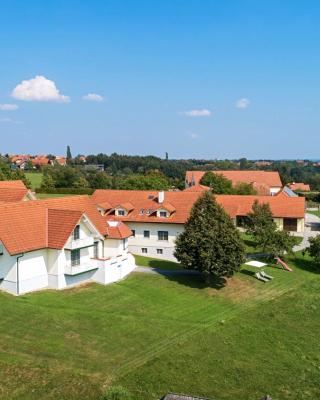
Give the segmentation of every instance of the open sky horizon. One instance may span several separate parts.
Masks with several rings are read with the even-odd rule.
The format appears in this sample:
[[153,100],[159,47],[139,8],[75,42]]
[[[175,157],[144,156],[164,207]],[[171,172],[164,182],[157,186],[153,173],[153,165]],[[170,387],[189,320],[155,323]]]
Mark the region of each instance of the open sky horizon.
[[320,85],[320,5],[318,1],[232,0],[215,1],[209,0],[108,0],[74,1],[49,0],[44,2],[33,0],[2,0],[0,6],[0,35],[1,47],[0,78],[0,153],[65,154],[67,145],[71,146],[73,155],[79,154],[114,153],[164,156],[167,151],[170,158],[220,159],[245,157],[249,159],[319,159]]

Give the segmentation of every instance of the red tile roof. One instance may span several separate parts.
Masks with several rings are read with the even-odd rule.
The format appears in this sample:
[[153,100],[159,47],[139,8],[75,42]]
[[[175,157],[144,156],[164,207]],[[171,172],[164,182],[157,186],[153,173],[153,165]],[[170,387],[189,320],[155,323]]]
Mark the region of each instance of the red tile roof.
[[[282,187],[282,185],[279,173],[276,171],[249,171],[235,170],[233,171],[229,170],[224,171],[210,171],[216,174],[221,174],[228,179],[231,180],[234,186],[239,183],[250,183],[257,188],[261,185],[263,185],[270,189],[272,187]],[[200,181],[203,176],[207,171],[186,171],[186,181],[189,185],[193,182],[197,185]]]
[[14,203],[0,203],[0,239],[11,255],[49,247],[62,249],[64,245],[81,216],[85,215],[102,235],[107,235],[108,231],[105,219],[100,214],[94,204],[88,196],[72,196],[61,198]]
[[[156,191],[113,190],[107,190],[97,189],[92,196],[92,200],[98,205],[108,202],[113,208],[124,202],[130,202],[135,208],[125,216],[117,217],[123,221],[155,222],[184,223],[188,217],[193,204],[201,194],[201,192],[165,192],[165,196],[163,204],[158,202],[158,192]],[[166,218],[158,218],[154,212],[158,209],[165,206],[165,205],[172,210],[171,215]]]
[[127,225],[120,221],[112,220],[107,221],[108,238],[113,239],[123,239],[132,236],[132,232],[131,230]]
[[191,186],[183,190],[186,192],[186,191],[189,192],[201,192],[208,191],[211,189],[208,186],[202,185],[198,183],[198,184]]
[[10,188],[23,189],[27,189],[25,185],[22,180],[9,180],[5,181],[0,181],[0,188]]
[[296,190],[298,191],[302,191],[309,192],[311,189],[309,184],[299,183],[292,183],[288,185],[289,188],[294,191]]
[[[153,213],[148,213],[147,210],[159,210],[158,193],[153,191],[133,191],[111,190],[96,190],[91,198],[96,204],[100,204],[106,201],[112,205],[119,203],[120,199],[123,201],[129,201],[134,205],[134,209],[125,216],[114,217],[109,214],[105,216],[106,220],[111,218],[131,222],[181,223],[182,224],[186,222],[192,207],[194,203],[203,192],[190,192],[186,191],[178,192],[164,192],[165,203],[170,203],[175,210],[168,218],[159,218]],[[252,210],[252,205],[256,199],[260,202],[269,204],[274,217],[304,218],[305,204],[305,199],[301,197],[275,196],[259,196],[237,195],[216,195],[217,201],[231,217],[246,215]]]
[[10,181],[0,181],[0,201],[7,202],[13,202],[22,201],[29,192],[29,190],[24,184],[21,180],[14,180]]
[[265,203],[269,204],[273,216],[280,218],[304,218],[305,210],[305,201],[304,197],[273,196],[262,196],[240,195],[216,195],[216,200],[225,210],[231,217],[244,216],[251,212],[253,204],[257,200],[261,204]]

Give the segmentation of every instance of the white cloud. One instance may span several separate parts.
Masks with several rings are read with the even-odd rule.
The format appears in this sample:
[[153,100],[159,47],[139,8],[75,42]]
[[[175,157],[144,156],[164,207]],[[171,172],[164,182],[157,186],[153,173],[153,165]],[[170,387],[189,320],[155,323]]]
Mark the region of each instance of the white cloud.
[[88,94],[83,96],[82,99],[87,101],[98,102],[102,102],[104,100],[103,96],[100,95],[95,93],[88,93]]
[[250,103],[250,101],[246,98],[243,98],[239,99],[236,103],[236,107],[242,109],[248,108]]
[[190,138],[194,140],[199,138],[201,136],[199,134],[192,132],[190,132],[188,133]]
[[0,110],[3,111],[13,111],[18,109],[19,108],[18,105],[14,104],[0,104]]
[[207,109],[193,109],[195,110],[186,111],[182,112],[182,114],[188,117],[206,117],[211,115],[211,111]]
[[57,88],[55,82],[44,77],[39,75],[29,80],[24,80],[14,88],[11,94],[13,98],[24,101],[54,102],[69,102],[70,98],[67,96],[61,94]]
[[15,120],[11,118],[0,118],[0,123],[9,123],[18,124],[22,124],[22,121]]

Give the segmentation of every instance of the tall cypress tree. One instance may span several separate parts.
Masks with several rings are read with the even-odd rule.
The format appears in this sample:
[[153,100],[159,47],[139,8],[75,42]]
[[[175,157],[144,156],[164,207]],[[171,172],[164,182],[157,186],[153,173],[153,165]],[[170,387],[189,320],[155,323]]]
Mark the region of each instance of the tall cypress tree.
[[238,231],[234,225],[231,219],[216,201],[210,192],[206,192],[195,202],[185,226],[184,230],[178,237],[176,241],[175,256],[185,268],[197,270],[207,277],[211,274],[217,277],[227,277],[238,271],[241,265],[245,260],[245,248]]
[[70,162],[72,158],[71,150],[69,144],[67,147],[67,152],[66,157],[68,162]]

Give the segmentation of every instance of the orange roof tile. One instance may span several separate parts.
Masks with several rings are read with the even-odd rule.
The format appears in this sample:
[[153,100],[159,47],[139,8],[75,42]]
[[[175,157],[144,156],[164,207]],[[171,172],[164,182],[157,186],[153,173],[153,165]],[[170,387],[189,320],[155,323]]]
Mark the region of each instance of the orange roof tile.
[[[270,188],[273,187],[282,187],[282,185],[279,173],[276,171],[257,171],[253,170],[248,171],[238,170],[228,170],[224,171],[210,171],[216,174],[221,174],[228,179],[231,180],[234,186],[239,183],[250,183],[254,184],[259,185],[263,184]],[[196,186],[198,184],[203,176],[207,171],[186,171],[186,181],[190,185],[193,181]]]
[[10,188],[23,189],[27,189],[25,185],[22,180],[9,180],[5,181],[0,181],[0,188]]
[[130,228],[127,225],[120,221],[112,220],[108,220],[110,221],[107,221],[108,238],[113,239],[124,239],[129,237],[132,236],[132,232]]
[[303,191],[307,192],[311,190],[309,184],[301,183],[292,183],[287,186],[292,190]]
[[191,186],[185,189],[184,190],[184,191],[193,192],[201,192],[208,191],[211,189],[208,186],[202,185],[198,183],[198,184]]
[[105,219],[100,214],[94,204],[88,196],[72,196],[60,198],[43,200],[36,200],[28,202],[8,203],[0,203],[0,239],[11,255],[49,247],[56,248],[62,248],[82,215],[85,215],[102,235],[107,235],[108,231]]
[[[122,221],[133,222],[181,223],[182,224],[186,222],[194,202],[201,196],[202,192],[190,192],[186,191],[178,192],[164,192],[165,203],[169,203],[176,210],[167,218],[159,218],[153,213],[148,213],[148,210],[158,210],[160,205],[157,200],[158,193],[153,191],[100,190],[96,190],[91,198],[96,204],[100,204],[104,201],[108,201],[111,205],[118,204],[120,200],[127,200],[134,205],[134,209],[125,216],[106,216],[107,219],[114,218]],[[273,196],[224,195],[217,195],[216,198],[218,203],[222,205],[228,214],[232,217],[239,215],[247,215],[252,209],[252,205],[256,199],[260,202],[269,204],[274,217],[303,218],[305,210],[305,199],[301,197]]]

